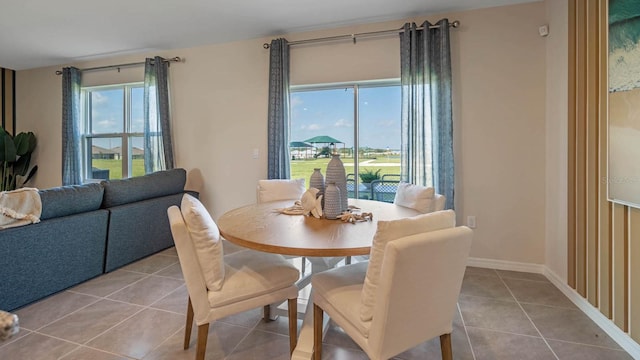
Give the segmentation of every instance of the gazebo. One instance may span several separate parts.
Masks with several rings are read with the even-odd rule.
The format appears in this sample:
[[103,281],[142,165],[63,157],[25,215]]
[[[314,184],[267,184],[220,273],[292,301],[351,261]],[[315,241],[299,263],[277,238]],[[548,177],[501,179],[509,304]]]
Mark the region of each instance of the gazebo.
[[[299,155],[304,149],[304,158],[308,158],[309,156],[308,152],[312,147],[313,149],[313,145],[310,144],[305,142],[297,141],[294,141],[290,142],[290,149],[295,149],[297,150],[292,150],[292,156],[294,159],[297,157],[303,158]],[[297,151],[294,154],[293,151]]]
[[334,146],[339,143],[344,145],[343,146],[343,151],[344,153],[345,143],[339,140],[329,136],[324,135],[322,136],[316,136],[312,138],[305,140],[304,142],[311,144],[326,144],[329,146]]

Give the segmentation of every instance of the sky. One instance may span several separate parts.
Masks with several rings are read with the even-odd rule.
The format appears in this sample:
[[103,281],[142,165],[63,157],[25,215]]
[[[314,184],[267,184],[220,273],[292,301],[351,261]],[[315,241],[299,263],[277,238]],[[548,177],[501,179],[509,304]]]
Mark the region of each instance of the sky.
[[[117,133],[121,133],[124,129],[124,89],[103,89],[91,92],[92,108],[92,134]],[[138,132],[142,133],[144,125],[143,118],[143,87],[137,87],[131,89],[131,132]],[[94,139],[92,144],[106,148],[111,148],[121,146],[121,141],[118,139]],[[133,146],[142,148],[142,137],[133,139]]]
[[[303,141],[316,136],[325,135],[330,136],[344,142],[347,149],[353,147],[354,141],[354,91],[352,87],[336,89],[307,91],[295,91],[291,93],[291,124],[290,141]],[[400,86],[366,87],[360,86],[359,91],[359,137],[360,147],[366,147],[396,150],[400,149],[400,131],[401,101]]]

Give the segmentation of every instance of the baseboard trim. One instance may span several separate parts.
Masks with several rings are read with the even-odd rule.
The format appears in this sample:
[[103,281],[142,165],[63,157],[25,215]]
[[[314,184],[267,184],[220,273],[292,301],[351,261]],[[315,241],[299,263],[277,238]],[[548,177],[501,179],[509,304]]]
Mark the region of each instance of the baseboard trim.
[[546,277],[564,294],[584,313],[592,320],[632,357],[640,360],[640,345],[636,342],[626,333],[619,328],[609,319],[593,306],[583,297],[570,287],[556,274],[547,267],[545,265],[498,260],[479,258],[469,258],[467,264],[470,266],[503,270],[518,271],[542,274]]
[[545,266],[540,264],[536,264],[516,262],[511,261],[499,260],[480,258],[469,258],[467,264],[469,266],[494,269],[526,272],[544,274]]

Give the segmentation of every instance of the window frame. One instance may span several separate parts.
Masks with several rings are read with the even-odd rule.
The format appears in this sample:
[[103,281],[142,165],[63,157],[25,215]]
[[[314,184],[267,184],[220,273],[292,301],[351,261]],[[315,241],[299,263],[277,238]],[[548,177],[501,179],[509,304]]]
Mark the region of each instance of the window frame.
[[[134,88],[140,88],[144,89],[144,82],[131,82],[129,83],[81,87],[81,125],[82,163],[83,183],[101,182],[104,179],[95,179],[91,177],[92,151],[89,146],[92,139],[100,139],[117,138],[121,140],[122,179],[128,178],[132,177],[132,168],[133,152],[130,146],[130,138],[135,137],[144,137],[144,132],[131,132],[131,108],[132,104],[131,93]],[[90,93],[99,90],[118,90],[123,89],[123,132],[105,133],[93,133],[91,113],[92,107]]]
[[[314,91],[331,90],[350,88],[353,89],[354,102],[353,123],[354,132],[353,133],[354,149],[359,149],[359,130],[360,126],[359,109],[359,88],[365,88],[384,87],[397,86],[401,89],[401,78],[390,78],[388,79],[383,79],[356,81],[316,84],[290,85],[289,89],[290,95],[300,92]],[[354,175],[355,184],[354,193],[355,198],[359,198],[359,186],[360,180],[358,174],[360,173],[359,168],[359,162],[360,158],[359,151],[355,150],[353,161]],[[288,126],[291,130],[291,117]]]

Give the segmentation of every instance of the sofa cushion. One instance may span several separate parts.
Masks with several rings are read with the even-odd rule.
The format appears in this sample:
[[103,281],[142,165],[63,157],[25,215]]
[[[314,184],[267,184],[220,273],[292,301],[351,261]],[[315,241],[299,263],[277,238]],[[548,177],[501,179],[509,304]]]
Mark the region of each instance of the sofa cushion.
[[40,218],[42,220],[76,214],[95,210],[99,209],[103,199],[104,188],[99,184],[93,183],[91,184],[63,186],[39,191],[42,204],[42,212]]
[[184,194],[181,204],[181,212],[193,243],[196,253],[205,281],[207,288],[212,291],[216,291],[220,290],[225,279],[225,272],[223,248],[219,230],[217,226],[206,209],[200,201],[190,195]]
[[171,195],[183,192],[186,180],[186,171],[183,169],[170,169],[172,170],[161,171],[138,177],[106,181],[100,182],[104,189],[104,194],[102,207],[107,208],[143,200],[164,196]]
[[389,242],[406,236],[438,230],[455,227],[455,214],[453,210],[448,210],[419,215],[414,217],[390,221],[378,221],[376,234],[374,235],[373,242],[371,247],[369,265],[366,274],[361,298],[362,304],[360,315],[361,321],[368,321],[372,319],[373,315],[373,310],[376,300],[375,296],[380,279],[380,275],[386,246]]

